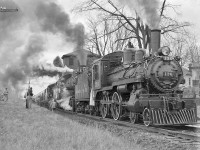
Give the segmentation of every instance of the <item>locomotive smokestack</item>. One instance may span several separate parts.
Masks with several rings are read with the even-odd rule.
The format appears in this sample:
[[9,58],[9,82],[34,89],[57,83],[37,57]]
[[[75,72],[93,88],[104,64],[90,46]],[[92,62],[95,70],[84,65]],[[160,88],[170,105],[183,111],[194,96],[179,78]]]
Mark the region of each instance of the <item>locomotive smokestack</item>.
[[86,66],[87,61],[86,63],[87,60],[85,59],[79,59],[80,66]]
[[79,66],[80,64],[79,68],[80,70],[78,71],[82,72],[85,68],[87,64],[87,54],[84,49],[80,48],[82,49],[77,50],[77,57],[79,61]]
[[86,66],[87,65],[80,65],[79,67],[79,71],[82,72],[85,70]]
[[158,51],[158,50],[160,47],[160,39],[161,35],[159,34],[161,34],[161,30],[159,29],[155,29],[151,30],[151,44],[150,42],[151,46],[151,53],[153,54]]

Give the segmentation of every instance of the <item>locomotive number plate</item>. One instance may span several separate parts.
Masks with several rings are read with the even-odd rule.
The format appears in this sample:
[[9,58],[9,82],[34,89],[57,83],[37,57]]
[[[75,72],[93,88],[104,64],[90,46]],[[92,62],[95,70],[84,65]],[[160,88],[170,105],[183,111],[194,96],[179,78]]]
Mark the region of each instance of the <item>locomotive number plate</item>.
[[164,56],[163,59],[165,61],[172,61],[173,59],[173,58],[168,56]]
[[176,77],[176,73],[172,72],[166,72],[168,71],[164,72],[163,73],[163,77]]

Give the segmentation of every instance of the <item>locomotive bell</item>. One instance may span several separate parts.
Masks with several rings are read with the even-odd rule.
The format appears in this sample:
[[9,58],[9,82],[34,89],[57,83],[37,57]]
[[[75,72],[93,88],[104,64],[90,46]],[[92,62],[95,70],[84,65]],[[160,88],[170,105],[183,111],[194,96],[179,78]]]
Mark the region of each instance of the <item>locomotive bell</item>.
[[151,50],[153,50],[151,52],[153,55],[157,52],[160,47],[160,39],[161,35],[160,37],[161,31],[160,29],[154,29],[152,30],[151,31],[151,44],[150,42],[151,46]]

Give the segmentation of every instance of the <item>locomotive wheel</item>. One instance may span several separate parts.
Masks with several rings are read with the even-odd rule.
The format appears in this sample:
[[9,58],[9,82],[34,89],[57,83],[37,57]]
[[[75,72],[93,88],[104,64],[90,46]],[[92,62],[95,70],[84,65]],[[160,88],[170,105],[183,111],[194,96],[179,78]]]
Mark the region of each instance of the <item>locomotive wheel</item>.
[[112,116],[114,120],[118,120],[120,118],[122,106],[121,105],[122,98],[121,97],[117,92],[115,92],[112,97],[112,102],[113,102],[111,106],[111,110]]
[[100,104],[99,103],[95,103],[94,110],[94,116],[99,116],[100,114]]
[[[101,114],[102,118],[106,118],[108,112],[108,108],[107,104],[101,104]],[[108,97],[104,95],[103,98],[104,101],[108,101]]]
[[150,126],[151,124],[151,117],[150,110],[147,108],[145,108],[143,112],[143,121],[145,126]]
[[138,116],[139,118],[138,114],[134,113],[135,112],[130,112],[130,117],[129,115],[130,119],[130,122],[135,124],[136,123],[138,122]]

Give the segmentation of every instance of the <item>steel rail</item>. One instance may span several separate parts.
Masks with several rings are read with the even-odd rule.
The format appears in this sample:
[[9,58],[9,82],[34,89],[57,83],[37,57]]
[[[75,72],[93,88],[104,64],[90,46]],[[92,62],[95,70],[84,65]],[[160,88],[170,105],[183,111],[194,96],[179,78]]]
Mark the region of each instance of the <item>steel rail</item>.
[[[196,143],[200,144],[200,136],[196,134],[190,133],[185,133],[182,131],[175,131],[176,129],[176,127],[174,127],[169,129],[167,128],[169,127],[165,127],[159,126],[158,127],[152,126],[147,127],[142,124],[131,124],[130,122],[120,121],[118,119],[118,121],[111,119],[107,118],[103,118],[99,116],[94,116],[87,114],[78,113],[70,111],[66,111],[58,108],[56,108],[57,111],[70,114],[73,115],[77,115],[77,116],[85,118],[94,120],[95,121],[102,122],[106,122],[114,125],[121,126],[122,126],[129,129],[135,128],[149,132],[156,133],[161,134],[159,135],[164,135],[168,136],[172,138],[177,138],[181,140],[187,140],[181,143]],[[188,128],[190,128],[189,126]],[[193,128],[195,128],[194,126]],[[174,128],[174,130],[172,129]]]
[[[185,130],[179,131],[175,131],[176,129],[177,128],[173,126],[168,127],[164,126],[151,126],[147,127],[142,124],[133,124],[127,121],[122,121],[116,120],[109,118],[103,118],[99,116],[97,116],[86,114],[69,111],[64,110],[56,107],[54,112],[67,117],[65,114],[75,115],[76,116],[89,119],[96,121],[110,124],[120,126],[125,128],[130,129],[134,128],[149,132],[167,136],[170,138],[176,138],[182,143],[189,143],[200,144],[200,136],[196,134],[192,133],[184,133]],[[189,129],[193,128],[194,131],[195,127],[186,127]],[[35,104],[39,105],[36,103],[35,103]],[[186,141],[181,141],[184,140]]]

